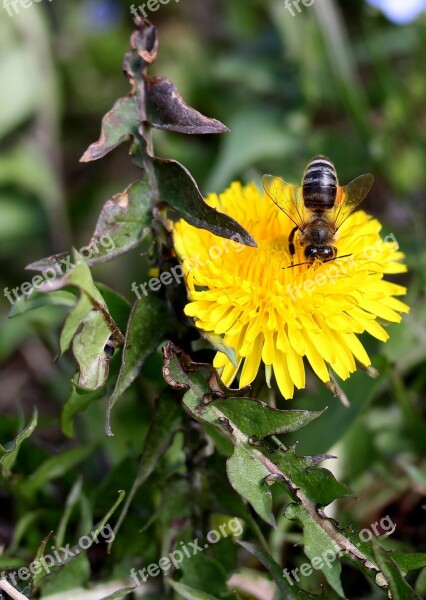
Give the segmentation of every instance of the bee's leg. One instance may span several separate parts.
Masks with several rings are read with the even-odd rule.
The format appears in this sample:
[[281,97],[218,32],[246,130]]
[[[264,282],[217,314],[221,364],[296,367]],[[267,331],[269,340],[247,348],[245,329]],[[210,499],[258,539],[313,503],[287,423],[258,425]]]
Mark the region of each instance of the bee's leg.
[[289,251],[292,257],[294,257],[295,253],[294,237],[297,230],[299,229],[298,226],[295,226],[290,233],[288,240],[289,246]]

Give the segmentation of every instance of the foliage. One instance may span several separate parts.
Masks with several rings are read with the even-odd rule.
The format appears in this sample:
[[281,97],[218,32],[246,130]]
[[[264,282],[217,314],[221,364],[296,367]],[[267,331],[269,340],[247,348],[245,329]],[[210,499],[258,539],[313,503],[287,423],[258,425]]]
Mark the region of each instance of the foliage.
[[[62,63],[62,75],[80,108],[95,121],[104,107],[100,138],[82,155],[83,164],[101,159],[105,167],[87,166],[74,220],[91,258],[73,250],[72,268],[13,306],[0,349],[13,374],[29,361],[36,391],[21,403],[36,407],[17,420],[13,409],[0,424],[1,502],[0,529],[8,534],[0,565],[13,585],[13,571],[55,555],[51,568],[16,581],[22,594],[42,597],[98,583],[100,598],[131,597],[137,570],[160,564],[140,589],[148,599],[298,598],[418,598],[425,594],[426,545],[423,525],[425,412],[419,400],[424,392],[424,253],[417,253],[418,237],[403,234],[424,179],[424,146],[410,115],[423,111],[420,100],[425,84],[416,65],[425,40],[416,24],[400,30],[406,44],[404,50],[389,26],[360,3],[342,13],[335,2],[319,2],[297,18],[288,18],[282,2],[238,1],[222,9],[229,50],[214,57],[215,40],[201,37],[165,20],[157,68],[174,72],[179,85],[151,73],[157,59],[157,29],[146,20],[133,32],[123,68],[132,91],[115,102],[117,64],[108,64],[106,49],[123,38],[124,28],[98,36],[82,64],[82,81],[88,81],[96,63],[115,93],[103,93],[92,79],[84,94],[77,95],[78,60]],[[180,218],[227,239],[238,234],[247,246],[256,243],[237,222],[207,206],[194,177],[181,162],[157,155],[176,155],[210,189],[220,189],[234,177],[259,180],[263,171],[278,172],[296,181],[307,158],[319,151],[334,156],[341,180],[370,169],[382,180],[370,211],[377,209],[406,252],[411,269],[410,302],[413,313],[384,349],[368,348],[381,377],[374,380],[359,372],[341,388],[351,402],[349,410],[311,380],[307,392],[286,404],[258,378],[251,390],[226,389],[211,364],[216,339],[201,339],[183,315],[185,287],[172,281],[130,303],[126,297],[133,275],[139,282],[162,278],[177,266],[170,238],[170,221]],[[28,266],[39,274],[65,260],[69,237],[61,184],[50,147],[37,154],[35,139],[24,127],[35,115],[54,129],[58,99],[51,69],[49,93],[42,97],[25,85],[16,105],[5,97],[8,114],[0,119],[0,133],[8,149],[0,160],[0,200],[11,220],[3,225],[9,245],[4,257],[12,256],[26,234],[34,236]],[[20,71],[28,58],[7,25],[0,23],[11,47],[5,69]],[[345,40],[350,19],[369,27],[366,44]],[[46,350],[55,355],[54,331],[62,321],[57,367],[43,367]],[[205,116],[184,102],[176,87],[205,112],[219,116],[232,130],[218,142],[213,135],[229,131],[220,121]],[[47,230],[54,240],[49,258],[34,261]],[[163,570],[159,559],[181,552],[182,561]],[[91,235],[85,222],[93,222],[92,207],[106,197]],[[74,555],[62,561],[51,550],[68,545]],[[42,37],[47,24],[38,15],[32,34]],[[305,577],[302,566],[328,556]],[[129,143],[133,168],[118,148]],[[196,540],[202,549],[191,557],[184,552]],[[84,127],[78,127],[73,144],[80,149]],[[212,543],[207,533],[221,530],[220,539]],[[82,552],[79,542],[86,535],[92,541]],[[113,242],[108,247],[95,244],[105,236]],[[114,532],[109,538],[101,534],[111,522]],[[105,274],[109,285],[99,283],[96,273]],[[290,581],[283,570],[300,570]],[[404,90],[399,83],[399,68],[407,82]],[[29,33],[21,14],[19,31]],[[10,228],[15,222],[19,236],[13,238]],[[359,77],[367,62],[371,73]],[[418,217],[417,236],[425,225]],[[71,132],[76,113],[66,125]],[[395,71],[387,66],[396,56]]]

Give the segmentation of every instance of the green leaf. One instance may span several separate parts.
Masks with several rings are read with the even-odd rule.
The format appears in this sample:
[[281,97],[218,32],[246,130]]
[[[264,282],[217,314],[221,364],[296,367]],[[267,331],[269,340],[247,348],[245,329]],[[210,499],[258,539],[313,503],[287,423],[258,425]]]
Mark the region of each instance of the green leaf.
[[[197,553],[184,559],[180,566],[183,573],[179,583],[200,591],[209,593],[220,598],[226,596],[229,592],[227,584],[227,572],[224,566],[216,559],[202,553],[199,549]],[[200,543],[201,549],[204,544]]]
[[203,407],[200,403],[212,391],[208,383],[214,373],[213,369],[210,365],[194,364],[185,354],[178,358],[177,352],[179,352],[172,344],[168,344],[164,351],[165,360],[163,370],[164,377],[168,383],[174,387],[187,390],[183,399],[184,406],[191,416],[203,423],[209,423],[224,431],[229,435],[235,447],[233,456],[228,460],[227,467],[228,476],[231,484],[237,492],[242,494],[245,499],[251,503],[253,507],[263,519],[271,525],[275,525],[275,519],[272,513],[272,499],[270,489],[263,479],[271,473],[265,466],[258,462],[258,450],[248,443],[248,437],[239,431],[241,437],[237,441],[232,435],[236,430],[226,417],[215,406],[215,401]]
[[[14,528],[12,540],[8,547],[8,553],[12,556],[16,555],[18,549],[23,538],[33,523],[42,517],[43,517],[46,511],[44,508],[40,508],[40,509],[25,513],[18,519]],[[0,561],[0,566],[4,566],[1,563]]]
[[322,560],[322,565],[321,569],[332,588],[343,598],[345,597],[340,579],[341,569],[341,565],[338,558],[341,548],[319,522],[317,519],[313,519],[305,507],[293,503],[286,508],[285,516],[290,519],[296,520],[303,525],[303,531],[304,551],[312,563],[313,559],[318,559]]
[[105,347],[110,340],[121,341],[121,332],[109,314],[107,306],[102,296],[94,284],[89,267],[78,253],[74,250],[73,255],[74,263],[71,269],[61,277],[43,284],[40,289],[43,292],[57,291],[67,286],[77,287],[80,292],[80,297],[74,309],[65,320],[60,339],[60,350],[62,354],[68,349],[73,339],[73,352],[79,366],[78,386],[94,391],[103,386],[108,376],[109,370],[109,356],[105,351]]
[[415,589],[416,593],[421,597],[426,597],[426,568],[424,568],[419,574],[416,580]]
[[101,294],[108,308],[108,310],[115,323],[117,324],[121,331],[125,331],[126,329],[131,310],[131,306],[130,302],[116,291],[113,290],[103,283],[97,281],[95,285]]
[[310,593],[303,590],[292,580],[285,577],[284,571],[272,557],[264,551],[249,543],[240,540],[238,543],[240,545],[257,558],[271,574],[278,588],[283,595],[283,597],[289,600],[324,600],[325,598],[324,594],[319,595]]
[[380,569],[388,583],[392,600],[421,600],[414,590],[409,585],[404,578],[398,566],[392,557],[392,553],[387,551],[382,548],[376,539],[373,539],[372,542],[375,558]]
[[87,556],[85,552],[82,552],[68,563],[63,565],[60,569],[56,570],[54,577],[47,578],[41,585],[43,597],[46,597],[53,594],[59,594],[67,591],[71,594],[71,590],[74,590],[79,587],[83,587],[89,581],[90,575],[90,564]]
[[199,333],[201,334],[202,338],[206,339],[209,343],[216,351],[221,352],[228,357],[232,364],[237,368],[237,361],[235,349],[232,348],[224,343],[223,337],[210,332],[206,332],[200,329]]
[[275,527],[275,518],[272,513],[272,496],[266,479],[271,473],[260,461],[256,461],[253,456],[253,449],[248,445],[240,444],[236,446],[233,455],[227,460],[227,472],[230,483],[235,490],[252,505],[258,515],[271,525]]
[[177,161],[154,158],[154,165],[160,200],[176,211],[186,221],[195,227],[205,229],[218,236],[230,239],[234,239],[243,244],[256,247],[256,243],[250,234],[237,222],[226,214],[217,211],[206,203],[195,181],[187,169]]
[[81,323],[81,331],[75,335],[73,343],[73,354],[79,366],[80,370],[78,381],[79,386],[91,390],[95,390],[102,388],[108,377],[110,356],[104,351],[111,336],[111,328],[100,313],[91,311]]
[[100,389],[91,391],[81,388],[72,380],[72,391],[70,396],[63,407],[61,415],[61,427],[64,434],[72,439],[75,435],[73,418],[77,413],[82,412],[95,400],[103,396],[104,392]]
[[[274,461],[292,482],[297,488],[301,488],[315,506],[319,506],[324,507],[331,503],[334,499],[352,495],[351,490],[345,485],[336,481],[335,477],[329,470],[321,468],[312,468],[318,463],[325,459],[330,458],[330,455],[306,456],[299,456],[295,454],[296,445],[284,450],[282,449],[274,454],[273,459]],[[297,499],[297,493],[294,498]]]
[[[42,291],[47,292],[69,286],[77,287],[81,291],[80,299],[75,308],[68,316],[65,322],[61,335],[60,346],[62,354],[69,348],[71,341],[79,329],[83,320],[90,315],[91,311],[95,308],[101,308],[107,311],[106,305],[102,296],[95,286],[92,277],[90,270],[82,257],[74,250],[73,255],[74,263],[73,268],[60,278],[47,283],[41,288]],[[101,327],[103,337],[109,327]],[[99,314],[98,321],[100,323],[99,317],[103,317],[103,314]]]
[[219,600],[218,598],[200,590],[196,590],[184,584],[168,579],[169,584],[174,590],[180,594],[180,596],[186,600]]
[[[268,469],[260,462],[253,459],[253,451],[249,445],[239,444],[235,447],[234,452],[227,462],[226,467],[228,478],[234,490],[249,502],[257,513],[266,522],[275,527],[275,518],[272,512],[272,495],[266,480],[270,473]],[[251,467],[248,472],[249,464]]]
[[391,552],[390,555],[393,560],[398,566],[403,574],[405,575],[411,571],[426,567],[426,553],[413,553]]
[[182,411],[180,405],[170,391],[167,388],[162,394],[157,402],[156,411],[150,427],[146,436],[138,471],[136,478],[128,495],[113,532],[117,533],[127,513],[131,503],[137,491],[150,476],[159,460],[172,443],[175,433],[182,427]]
[[263,402],[257,400],[244,398],[234,398],[225,400],[216,400],[214,406],[237,425],[239,429],[249,437],[254,436],[260,440],[268,436],[287,433],[299,430],[317,418],[323,413],[319,412],[296,410],[279,410],[271,407]]
[[24,494],[32,495],[46,483],[51,480],[56,479],[62,476],[77,465],[85,460],[93,451],[93,447],[85,445],[74,448],[61,453],[48,459],[39,466],[31,476],[24,481],[20,482],[19,486]]
[[16,436],[11,446],[6,448],[0,444],[0,463],[2,470],[3,477],[9,477],[12,468],[17,458],[21,444],[23,443],[25,439],[29,438],[37,425],[38,417],[38,412],[35,406],[33,409],[33,414],[31,419],[27,426]]
[[115,388],[109,400],[106,424],[107,435],[113,435],[110,422],[112,408],[116,402],[137,377],[147,357],[154,352],[167,335],[172,331],[167,310],[167,306],[164,300],[155,295],[149,295],[136,302],[132,309],[128,324],[122,358],[122,362]]
[[[55,576],[65,570],[65,580],[68,585],[68,565],[78,560],[80,556],[85,555],[88,549],[94,544],[98,542],[98,537],[123,499],[125,494],[122,490],[119,491],[117,499],[107,513],[91,532],[84,536],[89,538],[89,545],[85,545],[83,549],[79,542],[69,548],[70,552],[65,556],[60,558],[59,562],[55,558],[53,564],[50,565],[50,569],[56,568]],[[42,560],[43,557],[48,555],[45,551],[50,535],[44,539],[37,552],[36,560]],[[34,584],[38,585],[49,573],[44,568],[33,577]],[[77,572],[81,577],[85,572],[86,565],[90,566],[87,557],[82,563],[77,566]],[[110,527],[110,535],[113,533]],[[71,569],[71,573],[75,572]]]
[[133,587],[127,587],[129,588],[124,588],[115,592],[114,592],[106,597],[104,597],[100,600],[119,600],[125,597],[130,594],[134,594],[135,588]]
[[61,547],[63,545],[65,537],[66,529],[70,520],[71,515],[76,504],[81,500],[82,494],[82,479],[80,476],[74,483],[66,499],[63,512],[56,532],[55,539],[55,543],[57,547]]
[[279,411],[254,400],[234,398],[225,400],[219,399],[206,404],[203,400],[219,390],[222,395],[232,395],[232,390],[222,390],[214,370],[210,365],[192,363],[189,357],[178,351],[173,345],[169,344],[164,351],[165,359],[163,371],[166,381],[174,387],[187,390],[183,398],[184,405],[193,418],[221,429],[231,440],[234,446],[234,452],[227,464],[227,471],[230,482],[234,489],[245,498],[265,521],[273,525],[275,521],[272,511],[272,499],[267,480],[278,475],[281,465],[285,467],[283,478],[289,486],[295,500],[301,500],[295,492],[300,488],[306,490],[307,497],[315,504],[326,505],[339,496],[348,495],[349,491],[347,487],[338,483],[330,472],[324,469],[312,469],[324,456],[303,458],[295,456],[294,449],[284,452],[276,452],[267,458],[254,444],[252,439],[254,434],[260,438],[279,432],[294,430],[318,417],[317,413],[310,414],[302,412]]
[[120,98],[114,105],[112,109],[103,117],[102,122],[100,139],[89,147],[81,158],[80,162],[89,162],[103,157],[131,136],[137,134],[137,130],[140,122],[140,113],[138,104],[138,100],[136,96],[129,96],[124,98]]
[[[164,350],[164,377],[169,384],[184,391],[183,403],[192,417],[204,424],[209,424],[221,429],[223,434],[231,440],[234,446],[234,454],[228,461],[228,474],[231,483],[242,496],[250,502],[260,516],[269,523],[273,523],[270,494],[265,482],[279,482],[296,502],[287,507],[286,516],[297,521],[302,525],[306,539],[305,551],[309,557],[320,556],[322,552],[328,555],[333,552],[334,559],[329,566],[324,561],[321,567],[332,586],[338,594],[343,595],[340,579],[340,564],[336,557],[337,553],[343,552],[371,577],[378,571],[371,561],[371,553],[365,554],[347,537],[337,530],[334,523],[320,512],[319,507],[327,505],[334,499],[348,494],[349,490],[345,485],[338,483],[330,471],[315,468],[316,464],[328,456],[297,457],[293,447],[287,450],[280,445],[274,452],[254,443],[247,434],[252,426],[235,411],[234,420],[225,415],[218,407],[229,406],[235,400],[211,400],[212,395],[218,394],[222,397],[236,393],[221,386],[214,369],[209,365],[193,363],[187,355],[169,343]],[[260,405],[263,411],[274,409]],[[245,427],[247,431],[241,431],[238,422]],[[262,429],[258,431],[263,434],[266,430]],[[248,411],[253,406],[250,401]],[[274,414],[274,427],[277,422]],[[242,412],[244,403],[240,402]]]
[[74,307],[76,302],[76,296],[73,292],[65,290],[59,290],[59,291],[48,293],[50,294],[45,294],[35,291],[29,296],[23,296],[20,300],[15,303],[9,313],[9,318],[19,316],[35,309],[47,306],[55,306]]

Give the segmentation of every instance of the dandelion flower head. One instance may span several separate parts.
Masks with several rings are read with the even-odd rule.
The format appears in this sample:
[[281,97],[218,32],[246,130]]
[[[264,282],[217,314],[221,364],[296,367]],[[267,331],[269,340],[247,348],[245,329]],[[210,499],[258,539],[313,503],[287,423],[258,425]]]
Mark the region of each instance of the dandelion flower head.
[[[305,367],[307,361],[322,382],[330,382],[330,369],[345,381],[359,365],[368,366],[372,363],[357,335],[367,332],[381,341],[388,340],[388,334],[380,322],[398,323],[409,308],[397,298],[407,292],[401,285],[384,280],[384,275],[404,272],[403,256],[393,235],[382,239],[380,222],[360,210],[353,212],[339,228],[336,244],[339,256],[350,255],[330,262],[292,266],[287,239],[295,224],[253,183],[245,185],[235,182],[221,195],[211,194],[205,199],[209,205],[232,217],[244,227],[256,241],[257,247],[244,246],[236,240],[226,240],[180,220],[173,227],[175,251],[183,266],[189,301],[184,310],[199,329],[222,338],[222,343],[235,353],[235,361],[230,360],[229,353],[217,352],[213,362],[226,385],[230,385],[238,374],[240,388],[252,383],[263,363],[268,383],[273,373],[282,395],[288,399],[293,397],[294,388],[305,388]],[[295,264],[304,262],[303,249],[298,247],[296,234],[296,255],[293,260]]]

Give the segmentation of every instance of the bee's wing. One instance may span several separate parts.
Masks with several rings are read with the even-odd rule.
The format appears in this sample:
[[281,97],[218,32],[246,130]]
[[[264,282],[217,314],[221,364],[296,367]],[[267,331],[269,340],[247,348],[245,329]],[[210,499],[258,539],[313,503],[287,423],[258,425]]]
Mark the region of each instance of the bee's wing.
[[265,191],[272,200],[294,223],[298,228],[303,229],[305,223],[304,212],[304,207],[302,189],[286,182],[282,179],[278,177],[270,175],[263,175],[262,180]]
[[345,186],[338,188],[337,201],[334,210],[334,215],[333,217],[335,230],[336,232],[348,217],[365,198],[373,185],[374,179],[373,175],[369,174],[365,174],[358,177]]

